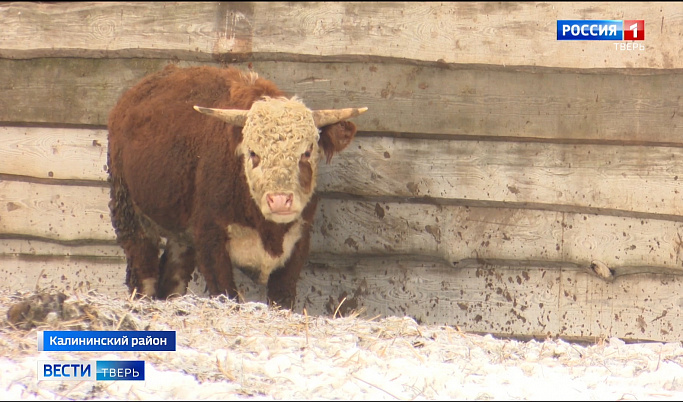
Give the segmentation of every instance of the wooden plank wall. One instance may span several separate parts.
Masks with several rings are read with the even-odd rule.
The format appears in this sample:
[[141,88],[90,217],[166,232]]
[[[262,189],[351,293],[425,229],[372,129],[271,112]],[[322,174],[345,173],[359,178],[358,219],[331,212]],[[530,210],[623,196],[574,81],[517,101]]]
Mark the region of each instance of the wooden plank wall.
[[[10,289],[25,290],[50,284],[71,289],[94,290],[125,297],[125,262],[110,223],[106,180],[107,114],[121,94],[142,77],[171,63],[182,66],[233,64],[275,81],[284,91],[301,96],[311,108],[367,106],[370,111],[354,120],[361,131],[352,145],[321,170],[318,189],[323,198],[316,218],[310,262],[301,277],[297,310],[315,314],[362,310],[366,316],[409,315],[422,322],[455,325],[466,331],[525,337],[559,337],[593,340],[614,335],[629,340],[678,341],[683,327],[683,202],[681,196],[683,177],[683,55],[678,38],[683,35],[683,8],[678,3],[414,3],[250,3],[181,2],[177,3],[21,3],[0,3],[3,33],[0,37],[0,283]],[[623,50],[612,41],[556,41],[556,19],[645,19],[646,40],[634,50]],[[259,300],[265,293],[243,276],[239,278],[246,300]],[[610,269],[600,277],[593,268],[595,260]],[[202,279],[198,276],[191,290],[203,293]]]

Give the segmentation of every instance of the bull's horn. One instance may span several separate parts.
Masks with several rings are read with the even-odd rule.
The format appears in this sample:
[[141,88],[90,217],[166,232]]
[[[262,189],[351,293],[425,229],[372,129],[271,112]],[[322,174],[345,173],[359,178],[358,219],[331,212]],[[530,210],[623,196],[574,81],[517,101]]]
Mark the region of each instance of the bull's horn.
[[201,113],[216,117],[232,125],[242,127],[245,125],[247,117],[248,110],[234,109],[221,109],[207,108],[198,106],[194,106],[195,110]]
[[363,113],[368,110],[367,106],[362,108],[331,109],[329,110],[317,110],[313,111],[313,117],[316,127],[320,128],[328,125],[336,123],[340,121],[355,117]]

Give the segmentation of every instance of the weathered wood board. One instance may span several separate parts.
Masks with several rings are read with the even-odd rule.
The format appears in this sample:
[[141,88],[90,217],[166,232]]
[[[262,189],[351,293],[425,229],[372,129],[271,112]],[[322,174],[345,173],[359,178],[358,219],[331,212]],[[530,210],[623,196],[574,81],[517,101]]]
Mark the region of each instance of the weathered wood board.
[[[318,209],[311,244],[312,252],[356,255],[401,255],[430,256],[455,265],[462,260],[471,259],[484,260],[566,262],[587,267],[596,259],[617,270],[623,267],[650,267],[649,272],[675,273],[683,270],[682,240],[683,222],[665,220],[501,207],[474,207],[458,205],[435,205],[427,203],[381,202],[348,200],[323,197]],[[90,242],[113,243],[115,238],[108,210],[109,188],[101,186],[65,186],[4,180],[0,184],[0,210],[4,211],[0,221],[0,234],[4,237],[25,237],[51,240],[65,244],[86,245]]]
[[[338,308],[342,312],[363,308],[368,316],[409,315],[424,323],[457,325],[465,331],[490,332],[502,335],[526,334],[537,337],[556,336],[583,338],[592,341],[617,334],[626,339],[656,339],[679,341],[681,328],[681,297],[678,291],[683,283],[680,276],[660,275],[642,275],[637,278],[621,278],[609,283],[574,268],[551,268],[541,265],[518,267],[472,263],[456,269],[434,262],[385,257],[370,259],[359,259],[355,262],[327,257],[312,264],[299,288],[309,310],[327,301],[327,312],[331,313]],[[334,299],[316,289],[328,290],[332,283]]]
[[0,180],[0,202],[2,210],[0,217],[0,233],[21,236],[38,237],[66,242],[97,240],[115,240],[115,233],[110,219],[108,204],[110,196],[108,187],[98,186],[75,186],[65,187],[57,185],[49,185],[20,181]]
[[[35,4],[19,2],[0,4],[0,15],[4,29],[15,34],[0,37],[0,58],[55,57],[129,57],[150,56],[196,60],[259,58],[365,57],[410,60],[421,62],[590,69],[603,68],[682,68],[683,59],[677,39],[683,34],[683,11],[678,3],[584,2],[569,3],[539,2],[341,2],[337,3],[247,2],[133,2],[92,2]],[[556,41],[556,23],[557,19],[637,19],[645,21],[646,37],[643,50],[621,50],[611,41]]]
[[40,256],[36,257],[24,255],[19,258],[0,255],[0,280],[4,288],[20,291],[29,291],[39,288],[48,288],[53,287],[71,293],[82,293],[92,290],[115,297],[129,297],[128,289],[125,285],[125,260],[118,258],[113,259],[95,258],[56,258],[52,256]]
[[[522,139],[539,141],[599,143],[603,142],[683,145],[683,113],[679,112],[683,87],[683,75],[675,71],[658,71],[652,74],[630,75],[620,71],[597,74],[554,70],[541,73],[465,68],[418,67],[404,64],[351,62],[327,63],[280,62],[252,62],[236,64],[246,70],[250,66],[263,77],[274,80],[284,91],[301,96],[310,108],[369,107],[369,112],[354,119],[363,132],[369,133],[453,139],[462,136],[508,140]],[[0,60],[0,121],[23,123],[74,124],[106,126],[109,112],[122,93],[145,75],[162,69],[169,61],[154,59],[81,59],[57,58],[30,60]],[[182,66],[198,63],[178,63]]]
[[0,255],[5,256],[22,257],[22,256],[47,258],[54,257],[61,258],[65,257],[84,258],[94,258],[95,260],[118,259],[123,260],[125,257],[123,250],[112,241],[106,241],[100,242],[92,241],[87,244],[79,244],[54,242],[47,239],[6,238],[0,237]]
[[330,165],[320,168],[319,191],[378,197],[389,196],[433,199],[445,202],[451,200],[470,205],[496,205],[490,202],[499,202],[529,208],[593,212],[627,215],[631,212],[666,216],[667,219],[678,219],[670,215],[681,215],[683,211],[681,196],[683,175],[683,152],[681,148],[645,146],[621,146],[602,144],[560,144],[536,142],[425,140],[379,137],[356,138],[352,146],[336,157]]
[[311,244],[312,249],[339,254],[397,254],[433,256],[454,264],[465,259],[520,261],[560,261],[587,266],[595,259],[613,268],[624,266],[648,266],[666,268],[679,273],[682,264],[681,237],[683,223],[661,220],[508,208],[494,208],[404,203],[382,203],[347,200],[326,199],[320,204]]
[[[662,275],[648,275],[635,278],[618,278],[609,284],[578,269],[537,266],[516,267],[479,264],[474,262],[455,269],[434,261],[384,257],[355,259],[313,255],[298,284],[298,299],[294,311],[314,315],[345,315],[355,311],[363,317],[408,315],[425,324],[453,325],[467,332],[493,333],[499,336],[554,337],[591,341],[616,335],[626,340],[656,340],[677,342],[683,329],[681,299],[683,283],[680,276]],[[92,290],[118,297],[129,297],[125,285],[125,263],[122,259],[54,258],[0,256],[0,282],[11,289],[22,290],[51,286],[77,294]],[[245,301],[264,301],[265,290],[237,270],[235,278]],[[203,278],[197,273],[188,291],[198,294],[205,294]],[[23,274],[19,277],[15,274],[17,269]]]
[[41,179],[92,181],[107,181],[107,155],[108,143],[106,130],[96,129],[74,129],[30,127],[0,127],[0,174],[23,176]]
[[[396,198],[481,206],[509,205],[518,207],[630,216],[682,220],[681,183],[683,179],[683,148],[517,142],[411,139],[362,136],[356,138],[351,146],[333,158],[330,165],[323,164],[319,173],[318,192],[354,195],[387,199]],[[107,177],[107,131],[97,129],[60,129],[37,127],[0,127],[0,174],[59,180],[63,183],[87,184],[86,180],[105,184]]]

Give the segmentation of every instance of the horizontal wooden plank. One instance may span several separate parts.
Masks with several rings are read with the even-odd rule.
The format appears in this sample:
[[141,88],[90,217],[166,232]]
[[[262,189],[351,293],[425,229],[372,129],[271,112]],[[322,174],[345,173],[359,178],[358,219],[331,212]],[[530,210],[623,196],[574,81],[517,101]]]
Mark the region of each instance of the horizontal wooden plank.
[[[286,54],[301,57],[383,57],[431,62],[512,66],[544,66],[570,68],[682,68],[683,61],[675,39],[683,33],[683,13],[677,3],[621,3],[605,2],[548,4],[536,2],[520,3],[461,2],[451,3],[391,2],[349,2],[327,3],[256,2],[218,3],[211,2],[145,3],[130,2],[28,3],[17,2],[0,4],[0,14],[5,30],[13,34],[0,38],[0,57],[11,58],[42,57],[99,57],[152,55],[194,60],[209,60],[220,55],[228,59],[250,57],[255,58]],[[645,20],[646,36],[642,50],[622,50],[611,41],[556,41],[556,23],[557,19],[622,19],[627,18]]]
[[0,281],[3,287],[18,291],[30,291],[36,288],[46,288],[53,287],[73,293],[86,292],[92,290],[115,297],[128,298],[128,291],[125,285],[126,266],[124,261],[101,260],[96,258],[86,259],[56,258],[18,258],[10,256],[0,256]]
[[[123,249],[113,241],[101,241],[94,244],[79,244],[78,242],[62,243],[47,239],[35,238],[6,238],[0,237],[0,257],[13,257],[29,259],[54,259],[95,260],[101,263],[108,262],[119,262],[124,261],[125,255]],[[607,276],[601,275],[597,276],[612,282],[617,278],[645,274],[680,274],[681,270],[643,265],[616,265],[608,267],[610,271]],[[533,265],[534,261],[520,260],[515,261],[511,260],[503,261],[495,259],[471,258],[458,261],[455,265],[459,269],[484,262],[490,265],[496,265],[513,264],[518,267]],[[546,262],[545,267],[549,269],[580,269],[593,274],[597,273],[591,267],[570,262]],[[423,257],[412,255],[395,255],[387,254],[386,257],[400,259],[430,258],[442,265],[452,266],[439,257]],[[309,257],[310,261],[327,261],[329,253],[324,250],[313,250]],[[249,279],[243,289],[246,295],[259,295],[257,287],[253,286]],[[361,257],[367,259],[376,259],[380,257],[368,254]],[[347,254],[340,254],[337,258],[346,258]],[[350,260],[361,258],[357,256],[349,256]],[[200,289],[205,289],[203,284]],[[204,291],[196,291],[200,293]]]
[[[516,203],[530,203],[549,208],[558,207],[581,209],[594,208],[652,214],[683,215],[683,205],[680,201],[679,178],[683,181],[683,167],[677,162],[683,158],[683,148],[635,146],[560,144],[528,142],[517,142],[430,140],[372,137],[358,137],[350,147],[333,158],[330,165],[321,165],[317,191],[377,197],[423,197],[450,200]],[[0,127],[0,173],[29,176],[44,179],[72,179],[106,181],[107,130],[77,129],[52,129],[36,127]]]
[[659,275],[642,275],[605,282],[580,270],[548,268],[540,264],[517,267],[473,264],[455,269],[433,262],[392,258],[388,256],[374,259],[330,258],[312,263],[300,281],[299,293],[309,314],[318,314],[322,305],[329,315],[344,301],[339,309],[343,314],[355,310],[362,310],[365,316],[412,316],[420,323],[457,326],[467,332],[493,333],[498,335],[576,338],[593,341],[614,336],[624,339],[678,342],[683,323],[679,294],[683,283],[681,276]]
[[91,240],[115,240],[115,233],[111,223],[108,204],[110,196],[108,187],[69,186],[49,185],[0,179],[0,234],[15,234],[69,242],[87,242]]
[[4,38],[0,43],[0,57],[51,57],[62,54],[66,56],[93,56],[106,57],[110,54],[130,55],[135,54],[159,54],[169,57],[188,56],[188,53],[197,53],[198,57],[205,58],[214,53],[234,52],[239,53],[251,51],[250,43],[239,44],[250,40],[249,20],[245,20],[247,16],[251,17],[251,5],[227,7],[216,2],[183,3],[125,2],[112,3],[82,2],[83,3],[42,4],[12,3],[0,5],[0,16],[7,23],[6,28],[13,33],[14,41]]
[[[313,109],[358,106],[368,106],[370,111],[353,120],[361,131],[371,133],[405,133],[409,135],[450,138],[454,136],[517,138],[563,141],[577,141],[625,143],[657,143],[683,145],[683,114],[678,113],[683,82],[677,73],[651,75],[587,74],[556,71],[541,73],[409,66],[391,63],[335,63],[255,62],[236,65],[245,68],[249,65],[262,76],[272,80],[288,93],[298,95]],[[3,95],[0,99],[0,122],[106,125],[109,112],[123,92],[145,75],[163,68],[167,61],[159,59],[59,59],[17,60],[0,59],[0,79]],[[198,63],[178,63],[185,66]]]
[[333,158],[330,165],[321,165],[317,191],[378,197],[390,196],[460,200],[476,205],[476,201],[532,204],[550,209],[557,207],[573,210],[593,208],[645,213],[677,215],[683,214],[680,184],[683,179],[683,167],[679,162],[683,157],[683,148],[635,146],[561,144],[524,142],[422,140],[397,138],[356,138],[351,146]]
[[[91,291],[95,291],[115,297],[129,297],[128,289],[125,283],[126,271],[126,265],[125,258],[103,258],[95,256],[80,258],[57,256],[35,256],[25,255],[13,256],[0,254],[0,285],[14,291],[29,291],[38,287],[42,288],[53,287],[75,293]],[[254,282],[239,270],[235,270],[234,275],[239,295],[243,301],[266,302],[266,292],[265,287]],[[206,283],[202,275],[195,270],[192,281],[188,284],[188,293],[207,296]]]
[[254,70],[277,83],[286,91],[301,96],[311,108],[337,107],[366,106],[370,110],[354,120],[361,131],[387,133],[416,133],[433,137],[459,135],[463,136],[544,139],[558,141],[681,143],[683,132],[683,118],[678,112],[680,105],[679,95],[683,88],[681,73],[672,72],[654,75],[591,74],[553,70],[541,73],[473,68],[451,69],[409,66],[393,63],[316,63],[296,64],[253,62]]
[[[594,341],[608,337],[617,337],[627,340],[648,340],[664,342],[677,342],[683,326],[680,298],[683,282],[680,276],[660,275],[646,275],[624,278],[608,283],[575,269],[560,269],[534,265],[518,267],[471,264],[454,269],[434,261],[386,257],[379,258],[335,257],[330,255],[312,260],[302,272],[298,285],[298,296],[295,311],[301,313],[305,307],[308,315],[348,314],[353,311],[360,312],[363,317],[411,316],[421,323],[456,326],[466,332],[490,333],[501,336],[534,337],[559,337]],[[25,291],[40,287],[54,286],[75,293],[91,290],[117,297],[127,297],[124,262],[61,258],[43,259],[0,256],[0,284],[12,290]],[[237,271],[236,280],[245,300],[262,302],[265,298],[265,290]],[[196,273],[188,291],[206,296],[203,278]]]
[[106,181],[107,177],[106,167],[108,142],[106,130],[27,127],[0,127],[0,173],[19,175],[41,178],[88,180]]
[[0,76],[3,94],[0,98],[0,121],[32,123],[83,124],[106,126],[109,112],[123,92],[131,87],[145,75],[161,69],[166,65],[167,61],[138,59],[130,60],[112,59],[54,59],[14,60],[0,59]]
[[681,271],[683,256],[680,237],[683,232],[683,223],[663,220],[508,208],[493,208],[384,202],[369,202],[327,199],[321,205],[313,227],[312,250],[341,254],[401,254],[431,256],[453,263],[468,259],[522,261],[561,261],[588,267],[593,260],[598,260],[610,267],[623,266],[657,266]]
[[[683,222],[639,218],[525,209],[476,207],[393,202],[376,202],[330,199],[322,199],[315,221],[311,248],[314,253],[411,255],[430,256],[451,263],[471,259],[517,261],[566,262],[586,267],[595,259],[610,267],[629,266],[650,266],[680,271],[682,264],[681,237]],[[27,236],[65,243],[86,245],[93,240],[113,242],[114,234],[108,211],[109,191],[103,187],[61,186],[5,180],[0,182],[0,236],[6,238]]]
[[120,259],[125,257],[123,250],[116,244],[114,240],[98,244],[80,245],[56,243],[38,239],[0,238],[0,256],[18,256],[35,258],[44,257],[61,257],[84,258],[96,257],[99,259]]

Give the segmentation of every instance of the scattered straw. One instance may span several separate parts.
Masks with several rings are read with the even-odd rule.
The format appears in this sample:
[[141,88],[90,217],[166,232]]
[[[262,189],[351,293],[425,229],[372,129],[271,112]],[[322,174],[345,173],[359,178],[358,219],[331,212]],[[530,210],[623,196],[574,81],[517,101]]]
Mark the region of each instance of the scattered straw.
[[[524,367],[523,372],[531,378],[543,375],[543,367],[564,367],[567,379],[577,378],[590,367],[596,382],[629,370],[636,375],[675,364],[683,365],[681,344],[646,345],[634,352],[620,340],[610,339],[593,346],[572,345],[560,340],[521,342],[465,333],[455,326],[422,326],[407,317],[361,319],[356,311],[348,316],[339,316],[343,298],[331,316],[310,316],[305,309],[302,315],[256,303],[237,303],[225,297],[180,296],[166,301],[132,298],[112,298],[92,292],[67,295],[60,309],[77,314],[48,322],[36,322],[34,327],[26,329],[2,319],[0,325],[1,372],[0,389],[22,387],[21,392],[13,394],[29,399],[99,399],[104,397],[148,399],[153,396],[165,399],[177,399],[183,397],[169,392],[185,392],[187,385],[170,379],[188,375],[197,386],[195,399],[211,399],[219,394],[228,399],[265,396],[277,399],[355,399],[359,398],[396,399],[474,399],[483,394],[478,385],[488,366]],[[135,389],[115,383],[97,382],[61,387],[58,381],[36,381],[37,330],[175,330],[177,334],[177,352],[118,352],[115,357],[125,360],[143,360],[164,376],[163,389],[152,390],[135,383]],[[35,293],[13,293],[0,289],[0,313],[5,316],[10,306],[27,301]],[[103,357],[102,353],[42,352],[43,359],[94,360]],[[358,386],[347,387],[351,378],[371,386],[362,390],[363,394],[343,394]],[[651,389],[650,394],[654,395],[661,390]],[[505,396],[496,392],[496,400]]]
[[342,304],[346,301],[346,297],[344,297],[340,302],[336,308],[333,315],[333,318],[336,318],[340,308],[341,308]]

